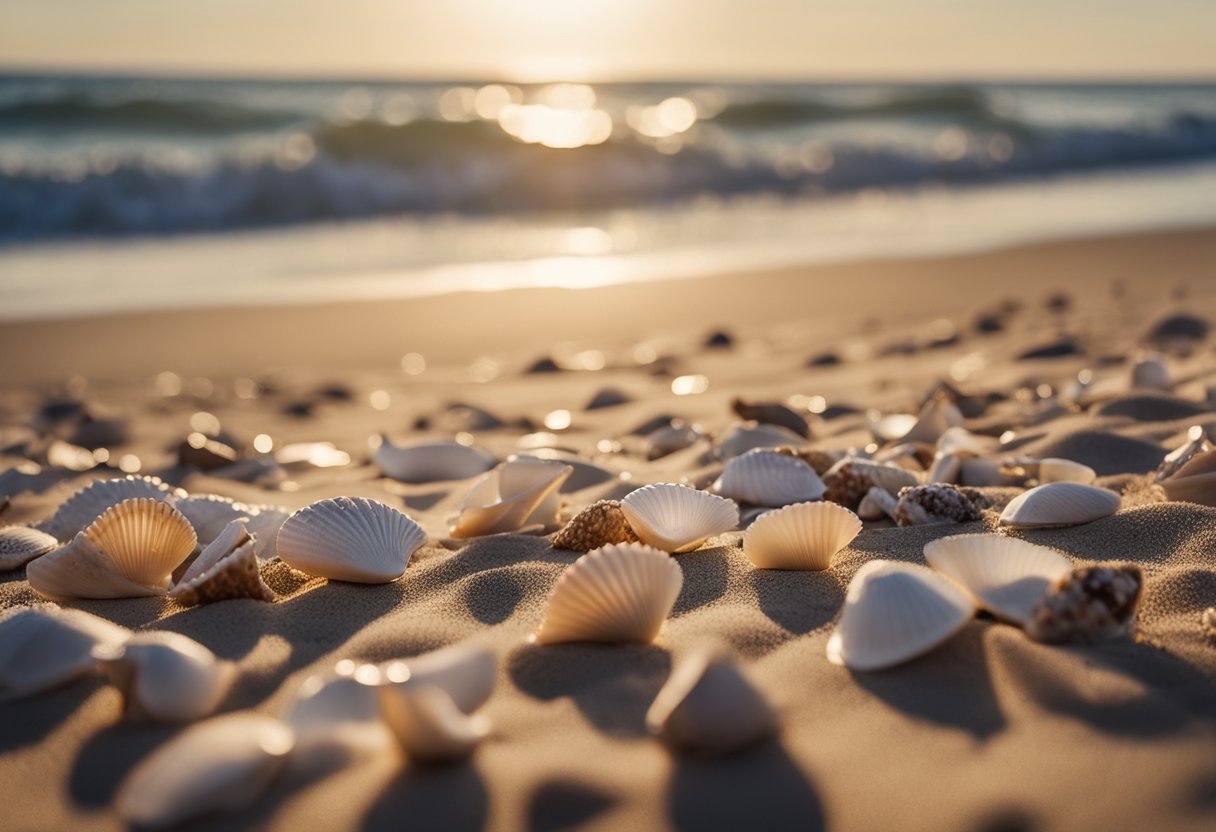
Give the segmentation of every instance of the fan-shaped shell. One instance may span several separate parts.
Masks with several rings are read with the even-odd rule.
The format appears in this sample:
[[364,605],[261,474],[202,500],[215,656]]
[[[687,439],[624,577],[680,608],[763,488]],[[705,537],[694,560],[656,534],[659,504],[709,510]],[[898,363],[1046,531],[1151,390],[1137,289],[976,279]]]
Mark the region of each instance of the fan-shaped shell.
[[489,699],[495,686],[497,671],[497,657],[490,651],[455,645],[411,659],[389,661],[379,666],[380,684],[410,687],[432,686],[444,690],[456,707],[468,715],[479,708]]
[[1071,572],[1071,563],[1055,551],[1020,539],[988,534],[966,534],[942,538],[924,545],[924,555],[930,565],[966,589],[978,605],[1005,620],[1021,625],[1027,623],[1050,585]]
[[176,584],[171,587],[169,595],[180,603],[190,605],[239,598],[248,598],[272,602],[276,597],[261,579],[254,541],[247,531],[246,520],[233,520],[199,555],[190,565]]
[[1039,461],[1039,471],[1038,476],[1040,483],[1045,484],[1055,482],[1070,482],[1091,485],[1096,479],[1096,473],[1094,469],[1081,463],[1070,460],[1057,458],[1046,458]]
[[308,574],[332,579],[366,583],[386,583],[403,575],[412,553],[426,541],[426,533],[410,517],[384,504],[362,497],[337,497],[316,502],[296,512],[279,529],[277,544],[279,557],[290,566]]
[[679,553],[691,551],[699,547],[710,537],[736,528],[739,521],[738,507],[732,500],[684,486],[667,483],[647,485],[632,492],[621,499],[621,508],[631,528],[642,542],[668,552]]
[[206,647],[185,636],[173,632],[151,631],[138,633],[120,645],[95,647],[92,655],[101,663],[114,684],[123,694],[127,714],[140,721],[185,722],[202,718],[212,713],[226,692],[232,675],[231,668],[218,660]]
[[171,828],[201,816],[224,811],[233,811],[250,806],[262,796],[281,771],[294,745],[292,730],[277,720],[249,712],[222,716],[189,728],[152,753],[135,767],[121,785],[115,803],[118,812],[128,823],[143,828]]
[[45,605],[35,607],[13,608],[0,615],[0,693],[19,697],[37,694],[73,679],[93,669],[97,663],[92,654],[94,647],[118,645],[130,635],[130,630],[85,612]]
[[1118,511],[1121,503],[1119,495],[1106,489],[1084,484],[1068,482],[1054,482],[1031,489],[1013,499],[1006,507],[1000,517],[1000,524],[1016,528],[1060,527],[1084,524],[1109,516]]
[[123,575],[119,567],[82,531],[68,544],[27,564],[26,576],[32,589],[46,597],[56,599],[94,599],[127,598],[164,595],[167,581],[150,585],[136,582]]
[[896,665],[924,654],[961,630],[974,614],[974,607],[968,595],[960,588],[927,568],[893,561],[877,560],[866,563],[857,573],[848,588],[841,618],[827,645],[827,657],[833,663],[861,671],[878,670]]
[[489,733],[489,721],[483,716],[466,714],[456,707],[449,695],[440,688],[430,685],[415,687],[385,685],[376,689],[382,718],[396,738],[403,753],[411,760],[422,763],[437,763],[461,760],[468,757]]
[[820,571],[829,568],[833,556],[851,542],[862,530],[862,522],[856,514],[834,503],[819,502],[797,504],[765,513],[755,520],[745,533],[743,539],[744,554],[757,566],[766,569],[786,569]]
[[534,637],[539,644],[588,641],[649,644],[657,637],[678,596],[683,583],[682,571],[675,561],[662,551],[642,544],[635,543],[606,546],[583,555],[562,574],[551,591],[544,618]]
[[0,527],[0,572],[16,569],[37,558],[59,547],[59,541],[52,536],[39,530],[23,526]]
[[457,539],[516,531],[526,526],[537,524],[547,526],[557,522],[561,506],[560,487],[574,470],[568,465],[531,458],[519,458],[501,464],[474,483],[461,502],[457,516],[450,521],[450,534]]
[[106,554],[124,576],[137,583],[153,586],[167,587],[170,574],[194,551],[198,539],[188,520],[169,503],[147,498],[124,501],[108,509],[82,533]]
[[824,484],[811,466],[797,457],[757,449],[729,460],[721,474],[713,485],[713,490],[721,496],[748,504],[775,507],[821,499],[825,490]]
[[375,461],[385,475],[402,482],[418,484],[441,481],[461,480],[476,476],[494,467],[496,460],[486,452],[451,441],[421,443],[407,446],[395,446],[387,436],[382,436],[381,442],[375,453]]
[[255,555],[260,561],[265,562],[277,557],[277,539],[279,530],[293,512],[281,507],[270,505],[258,505],[247,507],[253,510],[247,521],[246,526],[254,541]]
[[801,447],[806,441],[804,437],[787,428],[776,425],[747,422],[734,425],[717,443],[715,451],[719,459],[730,459],[741,455],[753,449],[792,445]]
[[76,534],[91,524],[109,508],[126,500],[145,498],[167,501],[186,496],[184,491],[174,489],[156,477],[131,475],[127,477],[96,481],[72,495],[63,503],[47,523],[47,531],[61,541],[71,540]]
[[196,533],[200,545],[208,545],[233,521],[249,517],[255,512],[252,507],[223,496],[211,494],[193,495],[174,501],[173,505],[190,522]]

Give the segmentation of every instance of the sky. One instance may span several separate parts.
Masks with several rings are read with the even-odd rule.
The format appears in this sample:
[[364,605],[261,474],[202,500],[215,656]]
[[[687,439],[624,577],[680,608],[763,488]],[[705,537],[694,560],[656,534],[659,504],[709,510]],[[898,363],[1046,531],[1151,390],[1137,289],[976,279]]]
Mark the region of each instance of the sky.
[[169,74],[294,75],[314,77],[503,78],[522,81],[567,80],[723,79],[1124,78],[1216,77],[1216,0],[0,0],[0,68]]

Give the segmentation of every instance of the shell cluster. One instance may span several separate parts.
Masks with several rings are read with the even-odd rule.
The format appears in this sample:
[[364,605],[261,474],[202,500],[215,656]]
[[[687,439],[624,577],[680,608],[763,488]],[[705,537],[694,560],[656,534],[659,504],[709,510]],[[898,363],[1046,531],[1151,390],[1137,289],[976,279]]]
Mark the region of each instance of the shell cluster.
[[989,500],[981,493],[975,490],[944,483],[935,483],[902,488],[895,507],[894,518],[900,526],[974,522],[982,518],[982,511],[990,505]]

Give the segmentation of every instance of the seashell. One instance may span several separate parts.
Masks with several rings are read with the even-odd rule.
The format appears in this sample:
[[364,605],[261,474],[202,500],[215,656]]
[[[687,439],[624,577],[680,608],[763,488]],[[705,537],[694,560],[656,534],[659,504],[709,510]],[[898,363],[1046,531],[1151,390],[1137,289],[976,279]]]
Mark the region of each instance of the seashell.
[[942,483],[934,483],[902,489],[897,500],[894,518],[900,526],[945,524],[950,523],[973,522],[982,518],[982,510],[990,505],[988,499],[975,490]]
[[1187,462],[1179,467],[1169,476],[1159,482],[1168,499],[1175,501],[1185,501],[1211,506],[1216,505],[1216,450],[1207,450],[1192,456]]
[[777,714],[734,661],[717,649],[704,647],[694,651],[680,661],[648,710],[646,719],[649,730],[674,747],[689,751],[716,754],[725,754],[754,744],[775,734],[778,728]]
[[0,693],[20,697],[41,693],[91,671],[98,664],[91,654],[95,647],[119,644],[130,636],[130,630],[85,612],[46,605],[32,607],[12,608],[0,614]]
[[669,424],[659,427],[646,436],[646,454],[648,460],[654,460],[691,446],[705,436],[696,425],[691,425],[679,419],[673,419]]
[[765,513],[754,521],[743,536],[743,550],[749,560],[759,568],[820,571],[830,568],[832,557],[851,542],[862,529],[861,520],[853,512],[834,503],[820,502],[796,504]]
[[955,484],[961,481],[964,458],[959,455],[947,453],[948,454],[938,454],[935,458],[932,465],[926,473],[925,479],[926,483],[934,483]]
[[983,456],[991,452],[999,446],[999,442],[996,438],[973,433],[963,427],[956,425],[945,430],[938,439],[936,445],[937,454],[951,454],[969,456]]
[[870,420],[870,428],[875,437],[883,442],[898,441],[908,443],[922,442],[934,445],[949,428],[960,426],[964,423],[964,416],[947,394],[940,393],[933,396],[925,403],[916,417],[904,414],[899,414],[883,417],[872,413]]
[[902,440],[915,426],[918,418],[912,414],[895,414],[883,415],[876,411],[872,411],[868,414],[869,422],[869,428],[874,437],[881,442],[886,443]]
[[170,588],[169,595],[181,604],[192,605],[238,598],[248,598],[270,602],[275,600],[275,595],[262,580],[253,540],[246,529],[246,520],[234,520],[199,555],[190,565],[176,584]]
[[26,576],[32,589],[46,597],[54,599],[94,599],[127,598],[164,595],[167,584],[148,585],[136,582],[125,576],[108,556],[82,532],[68,544],[27,564]]
[[859,671],[877,670],[893,666],[922,655],[945,641],[962,629],[974,614],[974,606],[965,592],[943,577],[924,567],[886,560],[875,560],[867,563],[860,568],[848,588],[841,618],[827,645],[827,658],[833,663]]
[[59,541],[52,536],[39,530],[23,526],[0,527],[0,572],[14,570],[43,555],[59,547]]
[[675,561],[662,551],[639,543],[608,545],[585,554],[565,570],[552,589],[543,621],[533,637],[540,645],[564,642],[614,642],[647,644],[653,642],[674,605],[683,584],[682,571]]
[[1055,482],[1070,482],[1088,485],[1093,483],[1097,476],[1094,469],[1081,463],[1070,460],[1057,458],[1046,458],[1039,461],[1038,466],[1038,481],[1043,484]]
[[215,540],[218,535],[235,520],[246,519],[255,512],[251,507],[220,495],[206,494],[186,497],[173,502],[174,507],[185,516],[194,529],[201,545],[205,545]]
[[858,506],[857,513],[862,520],[879,520],[885,518],[895,519],[897,499],[885,490],[877,487],[872,487],[862,499]]
[[1112,636],[1126,632],[1132,625],[1143,586],[1143,574],[1137,565],[1088,567],[1077,569],[1062,577],[1048,589],[1025,626],[1026,633],[1038,641],[1055,642],[1070,640],[1088,640]]
[[416,484],[467,479],[482,474],[495,466],[494,458],[480,449],[469,447],[453,441],[432,442],[403,446],[394,445],[387,435],[382,435],[380,444],[374,454],[375,462],[385,475],[402,482]]
[[124,501],[108,509],[83,532],[115,565],[124,576],[137,583],[167,588],[169,576],[194,550],[198,539],[188,520],[168,502],[145,498]]
[[371,499],[360,497],[336,497],[315,502],[291,515],[279,529],[277,540],[278,556],[290,566],[307,574],[331,579],[363,583],[387,583],[403,575],[412,554],[426,541],[426,534],[418,524],[402,512]]
[[527,526],[538,524],[548,526],[558,521],[561,505],[560,487],[573,471],[570,465],[529,458],[521,458],[498,465],[475,482],[460,504],[458,514],[448,522],[451,537],[466,538],[517,531]]
[[824,483],[809,465],[793,456],[757,449],[729,460],[722,473],[712,486],[713,490],[721,496],[747,504],[776,507],[821,499],[825,490]]
[[787,428],[804,439],[809,437],[810,430],[805,418],[800,414],[785,405],[775,402],[748,402],[739,398],[734,398],[731,403],[732,410],[743,420]]
[[396,738],[402,751],[410,760],[425,764],[460,761],[469,757],[476,747],[489,734],[489,723],[485,716],[466,714],[456,707],[449,695],[440,688],[429,685],[414,687],[385,685],[376,689],[382,718]]
[[804,444],[804,438],[791,430],[777,425],[762,424],[747,422],[734,425],[718,442],[715,448],[715,452],[719,459],[730,459],[754,449],[791,445],[798,446]]
[[246,507],[252,510],[245,526],[253,538],[256,556],[262,563],[278,557],[277,546],[278,532],[293,512],[285,508],[271,505],[255,505]]
[[1139,359],[1132,367],[1130,375],[1130,384],[1133,389],[1146,389],[1166,391],[1172,389],[1173,385],[1168,368],[1163,357],[1157,354],[1147,354]]
[[913,472],[921,472],[931,467],[935,458],[935,451],[933,447],[924,443],[902,443],[881,449],[874,457],[874,461],[897,466]]
[[231,667],[219,661],[206,647],[187,637],[173,632],[149,631],[134,634],[122,644],[97,646],[92,656],[100,662],[116,687],[123,693],[126,713],[139,721],[184,722],[199,719],[213,712],[226,692],[232,675]]
[[379,683],[380,673],[374,665],[360,665],[348,658],[336,663],[332,671],[309,675],[300,686],[286,712],[285,721],[293,730],[299,743],[329,739],[356,726],[374,724],[379,718],[379,709],[374,687]]
[[583,552],[609,544],[634,542],[638,540],[621,509],[621,502],[614,500],[600,500],[585,508],[577,514],[554,536],[552,544],[554,548]]
[[849,456],[839,462],[822,477],[826,487],[824,499],[854,510],[871,487],[880,487],[895,497],[902,488],[919,485],[919,478],[913,473],[897,466],[881,464]]
[[73,495],[64,502],[48,522],[46,531],[61,541],[69,541],[79,532],[91,524],[109,508],[126,500],[145,498],[168,501],[185,496],[185,492],[171,487],[156,477],[142,476],[128,476],[123,478],[96,481]]
[[1156,472],[1155,479],[1159,482],[1172,476],[1195,457],[1214,449],[1205,429],[1199,425],[1195,425],[1188,429],[1188,441],[1166,455]]
[[1070,562],[1055,551],[1020,539],[988,534],[962,534],[939,539],[924,545],[924,556],[931,566],[965,588],[979,606],[1001,618],[1021,626],[1028,622],[1050,586],[1073,571]]
[[1000,525],[1016,528],[1035,528],[1072,526],[1091,522],[1111,515],[1118,511],[1121,503],[1120,496],[1111,491],[1094,486],[1068,482],[1054,482],[1034,488],[1019,495],[1008,504],[1000,516]]
[[665,483],[648,485],[631,492],[621,500],[621,508],[632,530],[642,542],[671,553],[682,553],[696,549],[712,536],[736,528],[739,521],[738,507],[732,500],[685,486]]
[[379,684],[392,685],[409,689],[431,686],[442,690],[460,711],[470,715],[487,702],[493,692],[497,676],[497,657],[490,651],[455,645],[416,658],[386,662],[379,666]]
[[784,445],[771,448],[772,452],[800,459],[808,464],[821,477],[844,457],[844,453]]
[[295,743],[291,729],[278,720],[249,712],[225,715],[189,728],[145,758],[131,771],[118,790],[115,801],[119,815],[130,824],[143,828],[172,828],[199,817],[219,812],[239,810],[251,806],[264,794],[281,771]]

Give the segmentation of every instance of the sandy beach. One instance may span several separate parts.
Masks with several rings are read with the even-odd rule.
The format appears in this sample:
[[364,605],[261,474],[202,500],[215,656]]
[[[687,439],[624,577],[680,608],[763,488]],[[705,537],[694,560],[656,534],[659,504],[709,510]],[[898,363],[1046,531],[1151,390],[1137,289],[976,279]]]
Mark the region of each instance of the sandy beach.
[[[1149,343],[1150,328],[1173,314],[1216,322],[1216,230],[1200,229],[1050,243],[958,257],[863,262],[578,290],[519,290],[368,302],[217,309],[0,324],[0,499],[12,498],[0,524],[39,523],[90,480],[139,471],[189,491],[293,509],[336,495],[369,496],[409,514],[429,535],[399,580],[370,586],[309,577],[276,560],[261,568],[277,602],[238,599],[186,608],[166,598],[81,601],[71,605],[131,628],[184,633],[237,667],[237,679],[218,709],[281,716],[304,680],[344,659],[378,663],[458,644],[490,649],[500,661],[496,689],[483,710],[493,731],[467,762],[428,768],[405,762],[391,745],[367,749],[340,765],[286,773],[250,811],[201,819],[189,828],[667,829],[1010,830],[1211,829],[1216,822],[1216,644],[1200,620],[1216,602],[1216,508],[1165,499],[1151,475],[1194,425],[1216,432],[1216,354],[1209,334]],[[664,631],[654,645],[529,644],[555,580],[580,556],[535,533],[450,541],[448,524],[473,480],[405,484],[382,475],[368,441],[384,432],[399,443],[460,437],[496,457],[535,451],[595,464],[565,485],[565,516],[654,482],[708,486],[724,468],[719,445],[737,420],[731,400],[785,404],[806,418],[814,450],[863,449],[875,442],[867,412],[914,413],[940,383],[951,385],[969,430],[1001,442],[988,456],[1059,457],[1087,465],[1123,500],[1118,513],[1083,525],[1015,534],[1063,553],[1075,564],[1136,563],[1146,579],[1134,632],[1092,644],[1046,645],[984,616],[929,654],[888,670],[855,673],[826,661],[825,647],[857,569],[878,558],[924,565],[924,544],[950,534],[996,531],[999,513],[1021,488],[982,488],[991,504],[976,522],[908,527],[872,520],[824,572],[758,570],[742,553],[740,528],[676,557],[685,582]],[[0,707],[0,824],[7,829],[122,829],[113,796],[133,766],[184,728],[130,723],[115,688],[92,676]],[[647,732],[644,715],[678,660],[707,638],[723,642],[779,713],[780,735],[727,758],[675,754]],[[180,463],[180,443],[193,432],[218,435],[245,457],[267,462],[256,483]],[[664,415],[697,424],[706,435],[685,449],[649,460],[639,426]],[[1150,347],[1164,355],[1169,389],[1132,389],[1131,366]],[[42,602],[20,569],[0,575],[0,609]],[[301,443],[326,443],[349,459],[327,467],[273,455]],[[75,447],[104,448],[107,465],[84,469]],[[605,390],[621,393],[613,406],[587,408]],[[82,402],[53,419],[47,403]]]

